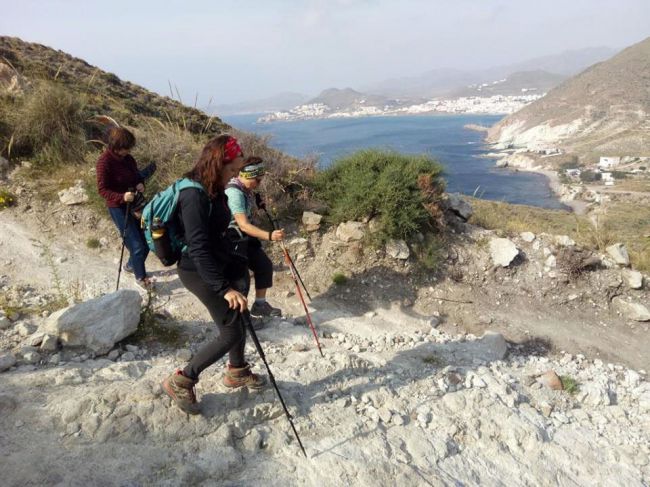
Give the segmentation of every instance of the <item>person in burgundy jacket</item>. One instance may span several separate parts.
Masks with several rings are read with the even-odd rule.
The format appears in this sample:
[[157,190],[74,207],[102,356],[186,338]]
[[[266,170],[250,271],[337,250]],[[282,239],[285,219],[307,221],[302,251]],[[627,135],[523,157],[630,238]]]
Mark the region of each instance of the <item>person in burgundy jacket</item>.
[[117,127],[110,130],[108,140],[108,146],[98,159],[96,166],[96,175],[99,194],[105,199],[110,215],[121,235],[126,222],[125,243],[130,255],[122,270],[134,274],[138,285],[146,290],[150,289],[153,283],[146,274],[145,263],[149,250],[140,227],[140,223],[130,214],[126,212],[127,202],[133,202],[136,196],[135,191],[142,193],[144,189],[144,174],[139,171],[135,160],[130,154],[131,149],[135,146],[135,137],[128,129]]

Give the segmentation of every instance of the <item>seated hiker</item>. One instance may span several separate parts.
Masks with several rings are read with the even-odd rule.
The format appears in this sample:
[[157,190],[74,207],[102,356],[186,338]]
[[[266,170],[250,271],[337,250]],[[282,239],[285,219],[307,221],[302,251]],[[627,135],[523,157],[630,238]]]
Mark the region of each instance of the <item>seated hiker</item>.
[[254,190],[258,188],[265,173],[264,161],[258,157],[248,157],[238,176],[230,180],[225,191],[228,198],[228,205],[232,214],[230,226],[247,237],[246,242],[247,249],[248,265],[253,274],[255,282],[255,301],[250,310],[252,316],[256,317],[269,316],[281,316],[281,309],[272,307],[266,300],[267,290],[273,285],[273,266],[271,261],[264,251],[260,240],[275,241],[283,240],[285,236],[284,229],[268,231],[255,226],[252,221],[255,199]]
[[180,191],[178,213],[183,228],[186,247],[178,263],[178,275],[183,285],[202,302],[209,312],[220,332],[214,340],[201,347],[182,370],[177,370],[164,380],[162,386],[164,390],[182,410],[190,414],[199,414],[200,410],[194,389],[201,373],[228,353],[229,359],[223,381],[225,387],[258,389],[264,386],[265,378],[253,373],[245,357],[246,334],[241,314],[247,310],[246,294],[250,279],[245,261],[232,258],[232,243],[224,234],[232,217],[225,200],[224,187],[231,178],[238,173],[244,162],[240,146],[235,138],[227,135],[221,135],[209,140],[195,166],[184,176],[200,184],[202,188],[192,187]]
[[149,291],[154,282],[146,275],[145,263],[149,250],[141,230],[139,221],[129,212],[127,215],[127,203],[131,210],[144,190],[144,179],[154,171],[156,166],[150,166],[143,171],[139,171],[135,159],[129,154],[136,142],[135,136],[127,129],[119,127],[114,127],[109,131],[107,148],[100,156],[96,165],[96,174],[98,191],[105,201],[112,219],[121,235],[125,230],[124,239],[125,245],[129,252],[129,258],[123,269],[127,272],[134,274],[139,287]]

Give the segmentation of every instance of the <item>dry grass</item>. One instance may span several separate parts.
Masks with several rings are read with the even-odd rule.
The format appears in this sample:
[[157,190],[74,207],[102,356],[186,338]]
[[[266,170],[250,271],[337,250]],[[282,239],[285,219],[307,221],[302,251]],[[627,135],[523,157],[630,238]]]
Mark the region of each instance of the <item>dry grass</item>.
[[612,188],[618,191],[626,191],[641,192],[645,192],[650,194],[650,178],[639,178],[637,179],[628,179],[617,181],[615,186]]
[[[24,101],[18,108],[14,116],[12,139],[12,149],[21,154],[33,154],[34,160],[41,165],[48,165],[60,163],[75,163],[80,161],[83,157],[85,142],[83,124],[85,117],[85,105],[84,98],[65,89],[56,83],[41,82],[29,92]],[[7,149],[8,154],[11,155],[11,150]]]
[[514,235],[526,231],[530,231],[537,234],[544,233],[563,235],[568,235],[574,239],[579,235],[581,228],[586,228],[590,225],[586,218],[578,216],[571,212],[559,210],[551,210],[542,208],[470,198],[474,211],[469,223],[488,229],[500,231],[507,235]]
[[624,243],[628,251],[632,265],[639,270],[650,273],[650,238],[645,236],[650,234],[650,206],[647,199],[636,202],[622,201],[609,203],[600,219],[615,238],[615,241]]
[[567,235],[583,246],[602,252],[610,245],[616,242],[622,242],[627,247],[633,267],[646,272],[650,271],[650,239],[644,236],[650,234],[650,207],[647,203],[615,202],[609,203],[593,225],[585,216],[579,216],[569,212],[496,202],[477,199],[471,199],[475,214],[470,219],[471,223],[488,229],[495,230],[503,235],[515,235],[524,231],[530,231],[537,234],[542,233],[557,235]]

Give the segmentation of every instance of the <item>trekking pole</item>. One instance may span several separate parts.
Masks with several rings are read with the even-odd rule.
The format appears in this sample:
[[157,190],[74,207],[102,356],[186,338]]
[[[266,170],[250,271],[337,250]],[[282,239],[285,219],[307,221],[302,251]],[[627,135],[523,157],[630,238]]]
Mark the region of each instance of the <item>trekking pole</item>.
[[[122,237],[122,244],[118,272],[116,287],[116,291],[120,290],[119,289],[119,285],[122,267],[123,258],[125,246],[125,236],[129,218],[130,212],[130,208],[131,202],[127,202],[125,216],[125,221],[121,237]],[[131,189],[128,190],[131,191]]]
[[[285,259],[288,265],[293,268],[295,272],[297,277],[305,292],[310,301],[312,301],[312,298],[290,255],[284,246],[284,244],[282,244],[285,255]],[[267,210],[264,202],[263,202],[259,193],[255,193],[255,197],[257,206],[263,210],[267,217],[273,229],[274,230],[278,230],[274,220],[271,216]]]
[[[285,261],[289,267],[298,295],[306,315],[306,319],[314,337],[319,351],[322,357],[324,357],[315,327],[314,326],[307,306],[298,281],[301,283],[310,300],[312,300],[293,262],[283,241],[280,242],[284,255]],[[275,222],[267,210],[265,205],[259,193],[255,193],[256,205],[264,211],[271,224],[273,229],[277,229]]]
[[[324,357],[315,327],[314,326],[307,306],[303,296],[302,291],[298,282],[295,268],[289,264],[290,271],[300,300],[306,315],[306,319],[309,326],[315,339],[318,349],[322,357]],[[284,254],[285,260],[288,264],[290,258],[286,248],[282,242],[282,247]]]
[[256,349],[266,368],[270,381],[274,388],[295,436],[302,451],[303,455],[307,458],[307,455],[295,426],[293,422],[293,418],[288,409],[284,401],[267,361],[251,320],[249,311],[245,310],[241,315],[248,328],[250,334]]

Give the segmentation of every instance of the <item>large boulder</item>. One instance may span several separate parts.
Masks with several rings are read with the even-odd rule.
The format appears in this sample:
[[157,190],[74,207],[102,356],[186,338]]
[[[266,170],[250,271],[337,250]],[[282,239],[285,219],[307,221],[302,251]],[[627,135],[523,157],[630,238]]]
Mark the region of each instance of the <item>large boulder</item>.
[[364,223],[352,221],[342,223],[338,225],[336,232],[336,236],[342,241],[347,242],[362,240],[365,234],[365,229],[366,225]]
[[639,303],[628,301],[620,297],[616,297],[612,300],[612,304],[615,310],[628,319],[641,322],[650,321],[650,312],[647,307]]
[[133,290],[121,290],[55,312],[45,321],[42,332],[59,337],[63,346],[79,346],[86,347],[98,354],[108,353],[116,342],[122,340],[136,331],[139,323],[142,299],[139,293]]
[[471,205],[461,197],[459,193],[448,194],[447,204],[448,208],[456,214],[466,221],[470,218],[473,213],[473,209]]
[[607,254],[613,259],[616,264],[624,266],[628,266],[630,263],[629,256],[626,247],[621,243],[616,243],[606,248]]
[[401,260],[405,260],[409,258],[410,254],[409,248],[407,244],[404,240],[394,240],[390,239],[387,243],[385,248],[387,255],[395,259]]
[[506,238],[492,238],[489,243],[490,254],[494,265],[505,267],[509,266],[519,253],[519,251],[513,242]]

